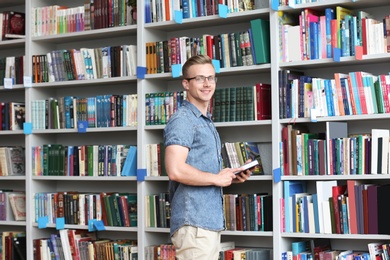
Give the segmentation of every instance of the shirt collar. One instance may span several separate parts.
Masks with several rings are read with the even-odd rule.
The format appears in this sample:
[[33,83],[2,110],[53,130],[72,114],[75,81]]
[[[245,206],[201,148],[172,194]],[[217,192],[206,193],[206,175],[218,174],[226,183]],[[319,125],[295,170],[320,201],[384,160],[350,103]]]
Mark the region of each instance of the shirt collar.
[[[186,100],[184,100],[182,105],[186,107],[192,111],[196,117],[200,117],[203,116],[203,115],[197,107],[188,101]],[[207,118],[211,119],[211,113],[207,112]]]

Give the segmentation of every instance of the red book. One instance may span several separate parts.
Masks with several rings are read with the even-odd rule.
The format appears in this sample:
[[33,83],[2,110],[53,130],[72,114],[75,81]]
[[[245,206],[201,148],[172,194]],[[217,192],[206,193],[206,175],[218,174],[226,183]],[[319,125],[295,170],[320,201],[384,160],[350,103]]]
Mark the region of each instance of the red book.
[[355,186],[358,185],[358,182],[354,180],[347,180],[348,203],[350,221],[349,226],[350,224],[350,233],[353,234],[358,234],[357,212],[357,211],[355,195]]
[[363,78],[363,74],[367,74],[366,73],[361,71],[357,71],[352,73],[356,82],[356,83],[358,90],[362,114],[368,114],[366,96],[364,91]]
[[376,185],[370,185],[372,186],[368,186],[367,191],[368,211],[368,234],[378,234],[378,211],[377,196],[377,192],[378,186]]
[[368,224],[369,219],[368,204],[368,185],[364,185],[362,192],[363,203],[363,207],[364,225],[364,234],[368,234]]
[[283,152],[283,163],[284,175],[290,175],[289,166],[288,156],[289,156],[288,138],[288,131],[289,131],[288,127],[283,127],[282,130],[282,134]]
[[351,77],[352,76],[348,76],[348,85],[350,96],[351,105],[352,113],[353,115],[357,115],[356,103],[355,99],[359,97],[355,97],[353,89],[354,87]]
[[120,196],[119,199],[119,207],[122,212],[123,219],[123,223],[125,227],[130,227],[129,211],[128,207],[127,198],[126,196]]
[[347,187],[343,185],[344,186],[333,186],[332,189],[332,195],[334,211],[334,215],[336,231],[337,234],[342,234],[341,230],[341,222],[342,224],[341,218],[342,220],[341,208],[338,201],[339,201],[339,196],[345,193]]
[[256,86],[256,106],[257,112],[256,119],[259,120],[271,119],[271,85],[269,84],[261,83],[257,83]]
[[338,35],[339,25],[337,20],[336,19],[332,19],[331,22],[331,43],[332,53],[332,57],[334,57],[334,53],[333,52],[334,48],[338,48]]
[[212,60],[214,58],[213,51],[213,36],[211,35],[207,35],[206,38],[207,54]]
[[363,50],[363,55],[367,55],[368,51],[367,53],[368,48],[367,44],[367,26],[368,18],[363,18],[361,22],[362,29],[362,33],[361,38]]

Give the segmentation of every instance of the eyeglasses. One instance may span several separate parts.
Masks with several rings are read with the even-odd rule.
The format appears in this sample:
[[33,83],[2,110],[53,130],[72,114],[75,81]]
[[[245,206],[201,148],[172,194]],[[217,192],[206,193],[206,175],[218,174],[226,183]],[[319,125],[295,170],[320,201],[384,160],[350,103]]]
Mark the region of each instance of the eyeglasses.
[[191,78],[184,78],[188,81],[192,80],[194,79],[197,83],[202,84],[204,83],[206,79],[207,79],[209,83],[213,84],[217,82],[217,77],[215,76],[208,76],[208,77],[201,75],[196,76]]

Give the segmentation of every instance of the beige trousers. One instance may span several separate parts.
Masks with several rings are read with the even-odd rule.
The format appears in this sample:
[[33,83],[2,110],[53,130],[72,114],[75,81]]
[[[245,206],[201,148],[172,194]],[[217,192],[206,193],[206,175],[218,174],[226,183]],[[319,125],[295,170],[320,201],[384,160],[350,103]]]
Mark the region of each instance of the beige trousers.
[[204,229],[191,226],[182,226],[171,238],[176,250],[176,260],[217,260],[219,255],[220,247],[220,240],[221,236],[220,232],[206,230]]

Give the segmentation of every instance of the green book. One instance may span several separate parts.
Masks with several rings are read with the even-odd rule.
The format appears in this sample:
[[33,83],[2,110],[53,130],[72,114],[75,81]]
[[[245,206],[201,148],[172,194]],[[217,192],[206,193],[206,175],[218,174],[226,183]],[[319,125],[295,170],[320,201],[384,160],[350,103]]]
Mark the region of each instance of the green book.
[[253,38],[254,46],[254,51],[256,59],[256,64],[269,63],[270,61],[270,38],[269,21],[264,20],[260,19],[255,19],[250,21]]
[[229,121],[232,122],[236,121],[236,108],[237,110],[236,103],[236,87],[231,87],[233,88],[229,88],[230,92],[230,100],[229,109],[230,107]]

